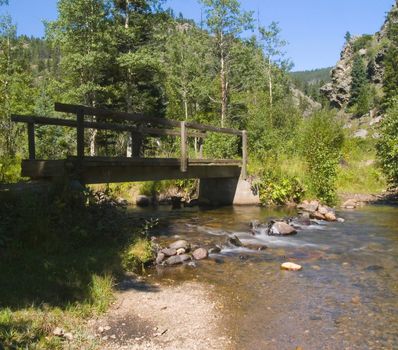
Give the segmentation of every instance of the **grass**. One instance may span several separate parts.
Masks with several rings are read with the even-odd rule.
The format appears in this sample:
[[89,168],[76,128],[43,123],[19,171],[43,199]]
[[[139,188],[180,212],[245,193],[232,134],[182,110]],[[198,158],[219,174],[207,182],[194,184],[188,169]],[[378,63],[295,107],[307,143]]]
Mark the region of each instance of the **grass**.
[[[113,299],[113,287],[117,280],[124,276],[124,255],[127,249],[138,262],[144,255],[147,263],[152,244],[142,235],[142,223],[132,221],[127,212],[108,203],[96,204],[91,195],[77,196],[60,191],[58,195],[47,193],[18,195],[1,193],[0,220],[0,290],[0,344],[7,349],[61,349],[68,346],[68,340],[51,334],[57,326],[73,334],[73,347],[88,349],[95,346],[95,341],[89,338],[84,326],[85,320],[106,311]],[[130,250],[132,242],[140,242],[140,246]]]
[[[375,141],[350,138],[346,138],[342,151],[342,160],[337,169],[337,177],[336,184],[337,194],[352,194],[356,193],[365,194],[371,194],[380,193],[387,188],[386,180],[377,164],[375,152]],[[288,155],[282,152],[276,157],[267,157],[251,159],[248,167],[249,173],[261,177],[265,170],[269,169],[272,173],[279,185],[283,184],[283,179],[291,179],[296,178],[305,190],[303,199],[312,199],[317,196],[311,191],[311,178],[309,177],[307,167],[302,157],[298,155]],[[276,192],[275,196],[279,196]]]

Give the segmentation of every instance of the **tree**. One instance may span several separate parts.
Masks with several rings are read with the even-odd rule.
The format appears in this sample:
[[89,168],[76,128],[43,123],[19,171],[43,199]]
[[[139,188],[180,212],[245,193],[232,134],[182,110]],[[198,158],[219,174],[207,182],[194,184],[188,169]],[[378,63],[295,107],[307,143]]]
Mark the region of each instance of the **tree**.
[[[70,102],[80,103],[90,106],[97,107],[106,103],[109,96],[109,71],[113,64],[114,50],[109,23],[110,11],[109,4],[104,0],[59,0],[58,5],[59,16],[57,20],[47,24],[47,35],[54,45],[60,47],[61,55],[62,80],[67,92],[65,99]],[[96,141],[97,130],[90,130],[90,155],[96,155]]]
[[266,56],[267,64],[265,70],[268,78],[270,107],[271,119],[272,121],[273,97],[273,69],[278,66],[278,70],[291,70],[291,63],[287,60],[284,59],[285,53],[283,49],[287,44],[286,40],[281,39],[280,34],[281,30],[277,22],[272,22],[267,28],[263,27],[259,28],[260,35],[260,39],[263,44],[263,48]]
[[229,78],[230,70],[230,51],[234,41],[242,31],[252,28],[252,12],[241,11],[239,0],[199,0],[204,5],[207,21],[207,27],[214,36],[217,56],[219,60],[219,65],[218,69],[220,77],[221,97],[221,126],[225,126],[228,116]]
[[358,101],[359,97],[365,86],[368,82],[366,68],[363,60],[360,55],[356,54],[354,58],[351,75],[352,80],[351,85],[351,92],[350,105],[355,105]]
[[391,100],[391,107],[387,111],[381,125],[381,136],[376,146],[377,150],[377,155],[383,170],[391,186],[398,186],[398,99]]
[[384,104],[386,107],[390,107],[395,98],[398,94],[398,23],[397,21],[398,17],[397,13],[393,11],[389,15],[389,19],[387,29],[387,35],[390,42],[387,52],[385,56],[384,63],[385,69],[383,82],[384,98]]
[[351,33],[348,31],[347,31],[344,37],[344,38],[346,42],[346,43],[350,42],[350,41],[352,37]]

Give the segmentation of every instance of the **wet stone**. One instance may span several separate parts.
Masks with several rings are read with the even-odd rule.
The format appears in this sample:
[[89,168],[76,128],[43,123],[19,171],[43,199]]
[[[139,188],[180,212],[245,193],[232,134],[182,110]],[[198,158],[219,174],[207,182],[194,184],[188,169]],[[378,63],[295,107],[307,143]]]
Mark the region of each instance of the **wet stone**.
[[170,266],[175,265],[181,264],[186,261],[190,260],[191,258],[190,256],[186,254],[181,254],[183,255],[177,255],[169,257],[165,262],[165,264]]
[[178,249],[182,248],[186,250],[187,252],[189,249],[189,243],[185,240],[178,240],[169,245],[169,248],[177,250]]
[[281,267],[282,270],[294,271],[298,271],[302,269],[302,266],[291,262],[286,262],[282,264]]
[[156,264],[158,264],[158,265],[162,263],[164,260],[166,256],[164,253],[160,252],[157,255],[156,260]]
[[208,256],[208,251],[204,248],[199,248],[194,251],[193,252],[192,254],[195,259],[198,260],[206,259]]
[[278,221],[273,224],[268,234],[271,235],[293,235],[297,233],[296,229],[290,225],[284,222],[280,221]]
[[239,247],[243,246],[243,245],[239,238],[235,235],[231,236],[233,237],[229,237],[228,242],[233,245],[237,247]]
[[165,248],[161,250],[161,254],[162,253],[166,256],[168,257],[173,256],[177,254],[177,249],[171,248]]
[[209,255],[210,254],[217,254],[221,252],[221,248],[219,246],[216,246],[211,248],[208,250]]

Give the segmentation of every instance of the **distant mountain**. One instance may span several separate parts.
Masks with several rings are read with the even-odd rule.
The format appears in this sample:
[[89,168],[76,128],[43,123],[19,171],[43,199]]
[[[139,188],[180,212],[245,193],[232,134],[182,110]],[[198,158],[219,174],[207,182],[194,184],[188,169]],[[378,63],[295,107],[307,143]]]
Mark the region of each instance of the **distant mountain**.
[[333,67],[328,67],[326,68],[322,68],[311,70],[299,71],[290,73],[290,74],[294,81],[297,81],[303,84],[315,84],[321,82],[327,83],[331,80],[330,76],[330,72],[332,68]]

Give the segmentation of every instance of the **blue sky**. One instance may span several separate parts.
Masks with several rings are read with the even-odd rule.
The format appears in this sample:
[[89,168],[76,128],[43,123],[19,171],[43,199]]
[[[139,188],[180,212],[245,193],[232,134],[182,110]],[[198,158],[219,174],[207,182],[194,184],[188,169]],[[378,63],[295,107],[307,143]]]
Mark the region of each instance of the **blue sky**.
[[[282,35],[289,43],[287,50],[288,57],[292,59],[295,65],[294,70],[312,69],[334,65],[338,59],[344,40],[344,35],[347,30],[354,34],[373,33],[380,29],[386,14],[396,0],[241,0],[242,7],[247,10],[255,11],[255,16],[259,15],[261,25],[266,25],[273,21],[277,21],[282,29]],[[44,27],[41,21],[55,19],[57,15],[56,0],[9,0],[10,5],[1,10],[9,13],[18,27],[18,33],[36,36],[44,36]],[[166,5],[173,9],[177,15],[181,11],[185,17],[200,21],[201,13],[201,7],[196,0],[168,0]]]

